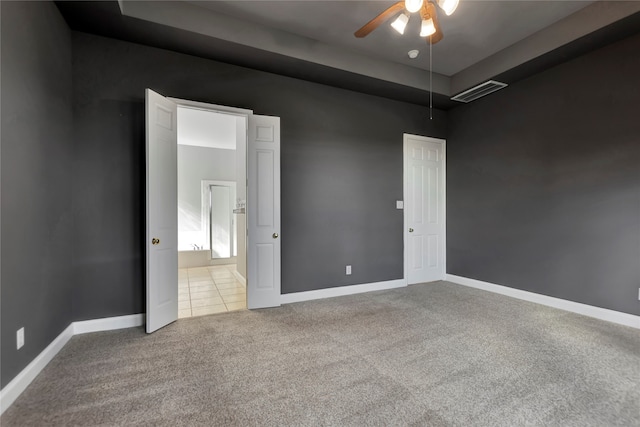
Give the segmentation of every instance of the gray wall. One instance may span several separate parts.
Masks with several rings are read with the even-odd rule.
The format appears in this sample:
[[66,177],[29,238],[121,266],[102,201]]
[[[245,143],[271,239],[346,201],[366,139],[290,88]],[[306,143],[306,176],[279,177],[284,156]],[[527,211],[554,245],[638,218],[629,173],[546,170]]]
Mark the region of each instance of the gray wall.
[[[3,2],[1,6],[1,152],[1,234],[2,238],[0,299],[1,303],[1,384],[2,388],[52,341],[72,320],[71,294],[72,274],[72,200],[71,183],[72,175],[71,34],[53,2]],[[25,347],[16,351],[16,329],[25,326]]]
[[551,69],[466,106],[454,109],[449,115],[447,190],[447,261],[449,273],[633,314],[640,314],[637,289],[640,285],[640,83],[640,36],[634,36]]
[[[74,106],[76,134],[74,228],[75,259],[79,268],[75,274],[74,313],[78,320],[142,312],[144,292],[144,90],[147,86],[163,95],[252,109],[257,113],[281,117],[282,229],[282,289],[284,293],[402,278],[403,274],[402,211],[395,210],[395,200],[402,198],[402,132],[445,137],[446,113],[436,110],[430,122],[427,108],[134,44],[73,32],[74,64]],[[345,264],[353,264],[353,276],[344,276]]]
[[[144,312],[144,88],[149,87],[167,95],[250,109],[282,118],[282,183],[283,293],[402,278],[402,212],[394,209],[394,200],[402,198],[402,132],[448,138],[448,272],[631,313],[638,313],[637,288],[640,281],[640,119],[638,35],[555,68],[453,112],[447,136],[445,112],[437,111],[431,122],[426,108],[123,42],[68,31],[55,6],[47,2],[1,2],[2,157],[1,162],[1,302],[2,388],[72,321]],[[26,347],[15,351],[15,330],[26,326]],[[344,277],[344,264],[353,264],[354,275]]]

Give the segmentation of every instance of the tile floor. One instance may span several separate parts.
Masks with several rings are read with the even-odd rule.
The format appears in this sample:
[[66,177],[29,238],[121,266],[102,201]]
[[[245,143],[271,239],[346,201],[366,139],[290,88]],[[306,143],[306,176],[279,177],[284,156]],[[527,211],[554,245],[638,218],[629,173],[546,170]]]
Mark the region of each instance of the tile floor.
[[179,269],[178,279],[179,283],[179,305],[178,318],[185,318],[237,310],[246,308],[246,290],[244,285],[238,281],[233,272],[236,268],[236,264]]

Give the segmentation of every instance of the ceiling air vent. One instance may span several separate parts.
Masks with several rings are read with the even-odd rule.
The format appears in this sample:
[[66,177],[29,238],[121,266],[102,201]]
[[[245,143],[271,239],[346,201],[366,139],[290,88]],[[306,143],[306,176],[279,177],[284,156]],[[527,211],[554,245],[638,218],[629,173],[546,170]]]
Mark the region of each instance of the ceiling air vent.
[[467,103],[487,95],[503,88],[507,86],[507,84],[491,80],[488,81],[467,90],[451,98],[451,100]]

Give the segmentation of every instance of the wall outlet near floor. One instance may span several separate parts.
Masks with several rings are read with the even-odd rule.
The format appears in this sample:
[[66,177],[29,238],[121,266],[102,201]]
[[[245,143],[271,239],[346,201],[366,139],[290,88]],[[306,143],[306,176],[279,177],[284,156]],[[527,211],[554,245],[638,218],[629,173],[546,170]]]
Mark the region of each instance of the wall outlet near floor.
[[351,265],[347,265],[346,268],[346,275],[350,275],[352,274],[352,270]]
[[640,300],[640,288],[638,288],[638,300]]
[[19,349],[24,346],[25,341],[24,334],[24,327],[23,327],[18,330],[17,329],[16,335],[17,349]]

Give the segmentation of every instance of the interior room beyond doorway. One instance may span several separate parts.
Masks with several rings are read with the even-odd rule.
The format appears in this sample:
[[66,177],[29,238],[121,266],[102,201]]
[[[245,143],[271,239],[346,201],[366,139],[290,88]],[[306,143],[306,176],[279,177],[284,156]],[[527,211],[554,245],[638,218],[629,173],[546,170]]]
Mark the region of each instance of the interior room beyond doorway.
[[246,223],[245,219],[246,179],[246,117],[203,109],[179,106],[177,115],[178,125],[178,216],[179,318],[218,313],[246,308]]
[[236,276],[236,264],[179,269],[178,298],[179,309],[178,318],[192,317],[238,310],[246,308],[246,289]]

